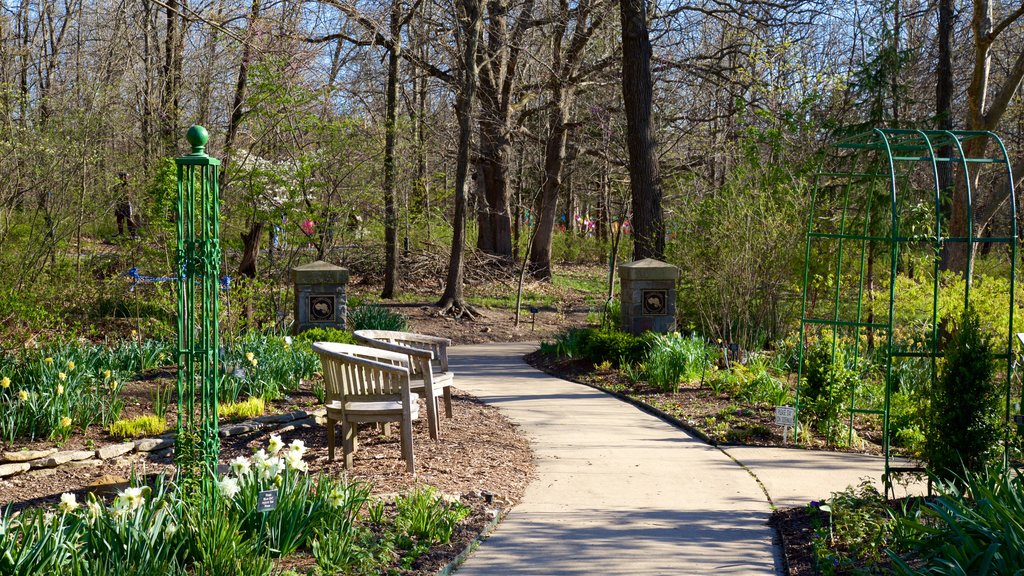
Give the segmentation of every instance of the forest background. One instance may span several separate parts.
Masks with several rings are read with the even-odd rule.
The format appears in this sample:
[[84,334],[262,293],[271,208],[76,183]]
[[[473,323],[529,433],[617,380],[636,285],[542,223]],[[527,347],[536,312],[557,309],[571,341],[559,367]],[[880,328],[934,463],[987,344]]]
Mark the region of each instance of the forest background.
[[[683,327],[755,348],[787,335],[799,319],[804,234],[813,178],[823,151],[838,138],[876,126],[997,130],[1007,143],[1018,182],[1024,174],[1024,2],[939,0],[611,2],[604,0],[271,0],[3,0],[0,4],[0,266],[0,317],[6,349],[21,344],[36,331],[105,331],[102,319],[145,318],[152,333],[172,331],[174,303],[168,291],[147,283],[129,291],[128,269],[155,277],[173,276],[175,177],[172,157],[187,152],[183,132],[193,122],[210,129],[209,153],[224,160],[221,185],[223,269],[247,303],[247,322],[283,329],[290,308],[289,269],[317,258],[343,265],[381,289],[384,300],[429,290],[455,313],[467,311],[461,292],[463,266],[520,270],[538,282],[551,281],[562,262],[604,263],[657,255],[682,268],[679,309]],[[638,110],[653,139],[645,189],[632,186],[627,122],[637,69],[649,57],[653,108]],[[992,189],[976,200],[991,208],[976,225],[978,234],[1004,233],[1007,190]],[[653,222],[660,241],[633,247],[631,233]],[[436,285],[409,272],[412,262],[432,261]],[[115,215],[128,199],[134,225],[119,235]]]

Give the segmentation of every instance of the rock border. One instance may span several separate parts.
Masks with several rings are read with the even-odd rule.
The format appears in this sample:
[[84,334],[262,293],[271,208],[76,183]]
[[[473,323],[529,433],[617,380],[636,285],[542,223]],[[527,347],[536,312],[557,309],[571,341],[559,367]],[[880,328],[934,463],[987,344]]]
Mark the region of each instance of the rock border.
[[[133,453],[156,453],[169,454],[175,443],[175,433],[162,436],[108,444],[92,450],[73,450],[61,451],[55,448],[31,451],[7,451],[0,455],[0,479],[16,476],[31,470],[70,468],[99,465],[105,461],[112,460]],[[258,432],[276,432],[281,434],[325,423],[326,409],[320,408],[311,411],[301,410],[280,414],[267,415],[241,422],[227,424],[220,429],[219,434],[221,438],[243,435]]]

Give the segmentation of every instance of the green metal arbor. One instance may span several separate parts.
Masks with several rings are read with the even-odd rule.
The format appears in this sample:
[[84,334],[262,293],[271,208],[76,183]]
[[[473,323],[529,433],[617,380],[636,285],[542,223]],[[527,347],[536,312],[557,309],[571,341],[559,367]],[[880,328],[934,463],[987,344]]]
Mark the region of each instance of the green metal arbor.
[[[962,291],[962,305],[971,301],[972,283],[940,273],[940,254],[949,244],[965,244],[969,270],[983,266],[986,278],[999,277],[992,285],[1009,287],[1006,296],[1008,321],[1005,339],[999,338],[997,357],[1006,361],[1006,418],[1010,418],[1014,361],[1012,347],[1017,246],[1017,219],[1011,167],[1003,142],[992,132],[877,129],[840,142],[832,148],[816,183],[807,229],[800,333],[799,380],[795,405],[799,422],[802,395],[807,395],[805,360],[809,340],[817,338],[819,352],[831,347],[830,367],[838,353],[848,366],[857,367],[861,358],[870,357],[884,374],[884,396],[869,397],[862,387],[854,385],[844,394],[841,412],[852,443],[854,418],[881,418],[885,459],[885,483],[889,486],[895,473],[921,471],[919,467],[895,466],[890,452],[895,435],[892,418],[893,398],[909,374],[936,382],[942,322],[952,311],[950,291]],[[951,182],[966,188],[964,198],[968,230],[975,230],[972,182],[1008,188],[1010,195],[983,238],[970,233],[965,237],[950,236],[948,220],[953,196],[939,184],[942,168],[951,168]],[[994,151],[992,156],[968,157],[964,148]],[[914,289],[924,287],[925,297],[907,297]],[[974,263],[974,252],[988,255]]]
[[204,127],[192,126],[185,135],[192,148],[192,153],[175,159],[177,170],[177,222],[178,370],[177,381],[178,403],[178,436],[176,460],[180,476],[187,482],[201,482],[216,478],[219,450],[218,424],[219,344],[219,272],[220,268],[218,172],[220,161],[207,155],[204,148],[210,137]]

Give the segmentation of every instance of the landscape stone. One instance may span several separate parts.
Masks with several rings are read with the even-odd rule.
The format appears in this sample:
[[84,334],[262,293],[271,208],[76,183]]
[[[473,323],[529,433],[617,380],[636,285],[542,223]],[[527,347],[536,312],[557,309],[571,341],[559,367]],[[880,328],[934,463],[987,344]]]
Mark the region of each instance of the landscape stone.
[[3,461],[10,462],[27,462],[47,457],[57,452],[57,448],[49,448],[51,449],[16,451],[8,451],[3,454]]
[[29,463],[32,469],[41,468],[50,468],[63,465],[69,462],[83,460],[94,457],[95,452],[90,450],[79,450],[75,451],[58,452],[46,458],[35,460]]
[[307,412],[301,411],[296,411],[282,414],[278,414],[263,416],[254,419],[255,422],[266,424],[275,424],[286,423],[305,416]]
[[317,425],[316,417],[310,417],[301,420],[295,421],[278,429],[277,433],[282,434],[299,429],[311,428]]
[[16,463],[0,464],[0,477],[4,477],[24,472],[30,469],[30,464],[26,462],[14,462]]
[[160,450],[174,446],[174,440],[169,438],[146,438],[140,440],[135,443],[135,450],[139,452],[148,452]]
[[135,449],[135,443],[131,442],[123,442],[125,443],[111,444],[100,448],[95,451],[96,458],[103,460],[117,457],[130,452]]
[[98,478],[89,485],[90,491],[100,495],[113,495],[129,486],[129,480],[122,476],[108,474]]
[[261,423],[254,421],[247,421],[236,424],[227,426],[220,429],[219,434],[223,438],[245,434],[260,430],[264,427]]
[[82,460],[76,461],[71,461],[61,467],[63,468],[78,468],[93,467],[98,466],[103,464],[103,460],[93,458],[91,459]]

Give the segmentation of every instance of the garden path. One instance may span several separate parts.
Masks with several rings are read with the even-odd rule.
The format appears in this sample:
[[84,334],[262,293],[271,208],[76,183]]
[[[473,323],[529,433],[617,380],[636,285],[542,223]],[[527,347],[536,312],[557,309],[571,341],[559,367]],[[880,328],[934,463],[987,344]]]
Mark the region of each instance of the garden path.
[[777,574],[779,562],[767,521],[770,511],[765,495],[752,476],[719,450],[611,396],[588,387],[551,377],[525,364],[521,357],[537,347],[529,344],[487,344],[450,348],[456,386],[499,408],[525,432],[536,454],[536,476],[520,501],[477,552],[458,571],[459,576],[493,576],[595,574],[659,575],[664,574]]
[[774,448],[715,448],[625,402],[589,387],[552,377],[527,365],[521,357],[537,348],[533,343],[463,345],[449,349],[458,387],[501,409],[529,438],[536,457],[536,477],[517,506],[458,571],[459,576],[552,576],[576,574],[782,574],[780,555],[767,522],[771,511],[766,492],[779,507],[796,506],[859,482],[862,477],[880,478],[884,463],[878,457]]

